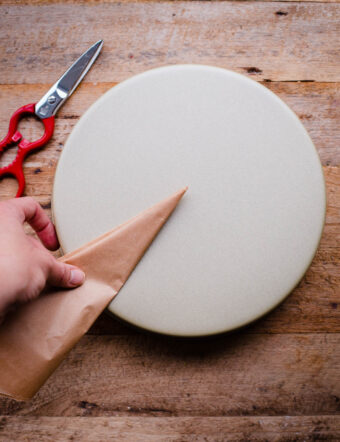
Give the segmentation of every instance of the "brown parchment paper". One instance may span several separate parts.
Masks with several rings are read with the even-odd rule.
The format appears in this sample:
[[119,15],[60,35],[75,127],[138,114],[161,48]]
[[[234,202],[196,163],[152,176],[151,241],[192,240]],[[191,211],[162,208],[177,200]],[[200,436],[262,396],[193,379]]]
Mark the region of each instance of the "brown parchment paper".
[[74,251],[60,258],[61,261],[79,266],[86,273],[86,280],[82,286],[73,290],[50,289],[35,300],[22,306],[6,318],[0,326],[0,394],[20,400],[30,400],[77,342],[90,327],[98,316],[119,291],[147,249],[182,197],[186,189],[183,189],[123,224]]

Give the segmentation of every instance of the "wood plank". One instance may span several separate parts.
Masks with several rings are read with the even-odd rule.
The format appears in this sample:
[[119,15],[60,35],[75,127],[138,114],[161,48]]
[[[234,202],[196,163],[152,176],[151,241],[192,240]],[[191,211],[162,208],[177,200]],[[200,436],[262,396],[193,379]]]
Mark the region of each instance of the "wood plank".
[[79,417],[64,418],[58,417],[0,417],[0,437],[3,442],[28,440],[51,441],[80,440],[84,442],[89,441],[107,441],[112,440],[141,442],[150,441],[160,442],[164,441],[191,441],[195,440],[206,441],[233,441],[237,442],[247,440],[266,441],[270,440],[281,441],[293,440],[297,442],[321,440],[340,440],[340,416],[315,416],[251,417],[143,417],[93,417],[89,418]]
[[[309,132],[319,153],[323,165],[340,165],[340,159],[340,83],[301,83],[291,82],[287,83],[265,82],[265,86],[275,93],[293,109]],[[80,117],[89,107],[93,103],[116,83],[99,83],[97,84],[82,84],[66,104],[59,111],[56,120],[56,126],[54,135],[48,146],[37,154],[30,157],[25,161],[26,166],[44,169],[52,164],[55,165],[68,136]],[[0,85],[0,131],[1,137],[7,133],[9,117],[16,109],[24,104],[34,102],[41,98],[51,85],[45,84],[39,85]],[[21,122],[20,129],[27,138],[33,139],[41,134],[42,126],[38,123],[32,127],[32,119]],[[15,152],[7,157],[0,157],[0,167],[8,162]]]
[[339,413],[340,391],[340,358],[339,354],[340,334],[254,335],[240,333],[214,339],[190,341],[171,340],[149,335],[127,336],[85,336],[73,350],[32,401],[18,402],[4,398],[0,399],[0,415],[61,416],[112,416],[147,415],[168,417],[173,416],[239,416],[326,415]]
[[[86,48],[100,37],[105,41],[104,51],[84,81],[118,82],[136,73],[158,66],[179,63],[197,63],[217,65],[252,75],[257,78],[279,80],[340,81],[338,44],[339,40],[339,5],[335,3],[237,2],[187,2],[123,3],[118,1],[110,4],[68,4],[0,5],[0,40],[11,42],[7,46],[3,45],[0,50],[0,83],[5,84],[54,82],[58,73],[63,71]],[[13,29],[21,30],[13,34]]]

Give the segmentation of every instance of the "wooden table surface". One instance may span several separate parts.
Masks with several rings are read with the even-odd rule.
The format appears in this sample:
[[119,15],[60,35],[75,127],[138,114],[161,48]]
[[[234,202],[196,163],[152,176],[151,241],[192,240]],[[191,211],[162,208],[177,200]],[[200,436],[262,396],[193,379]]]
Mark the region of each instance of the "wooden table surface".
[[[338,2],[318,1],[285,2],[269,1],[207,1],[193,2],[137,1],[22,1],[0,1],[0,134],[6,134],[9,115],[21,105],[37,101],[72,61],[97,39],[103,38],[105,42],[102,54],[77,91],[57,115],[55,135],[47,147],[29,158],[25,166],[27,181],[26,194],[35,197],[49,213],[54,172],[62,148],[73,127],[89,105],[115,84],[147,69],[174,63],[197,63],[215,65],[240,72],[260,82],[277,94],[295,111],[309,132],[321,157],[327,184],[327,219],[321,243],[311,267],[300,284],[281,306],[261,320],[240,332],[203,341],[178,341],[135,331],[103,314],[70,354],[33,400],[24,403],[0,398],[0,440],[123,440],[140,441],[205,440],[209,441],[236,440],[340,440],[340,291],[339,287],[340,275],[340,88],[340,6]],[[27,138],[37,136],[41,129],[39,124],[23,121],[20,127]],[[6,179],[0,183],[0,199],[8,198],[16,192],[13,181]],[[8,163],[13,156],[11,151],[1,158],[0,166]]]

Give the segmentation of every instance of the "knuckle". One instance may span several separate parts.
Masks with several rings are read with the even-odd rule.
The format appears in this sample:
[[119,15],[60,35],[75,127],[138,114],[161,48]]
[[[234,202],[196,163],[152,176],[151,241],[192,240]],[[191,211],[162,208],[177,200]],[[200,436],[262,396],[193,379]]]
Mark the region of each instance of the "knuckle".
[[37,270],[31,278],[31,281],[27,288],[28,289],[24,291],[22,298],[22,302],[27,302],[32,300],[38,297],[39,295],[43,290],[46,284],[46,279],[44,274],[41,270]]
[[32,197],[30,196],[26,196],[28,197],[23,197],[23,200],[24,206],[28,208],[28,207],[35,213],[36,209],[37,211],[38,206],[40,206],[38,202]]
[[39,272],[37,276],[35,281],[36,295],[40,294],[40,293],[44,288],[46,284],[46,279],[43,273],[44,272]]
[[34,198],[30,196],[25,196],[27,197],[23,197],[22,200],[24,200],[25,203],[30,204],[34,204],[35,206],[36,202]]
[[70,272],[67,266],[65,265],[57,264],[59,265],[57,281],[55,282],[59,285],[67,285],[69,281],[70,277]]
[[62,266],[63,270],[63,280],[64,284],[68,284],[70,280],[70,269],[67,265],[63,264]]

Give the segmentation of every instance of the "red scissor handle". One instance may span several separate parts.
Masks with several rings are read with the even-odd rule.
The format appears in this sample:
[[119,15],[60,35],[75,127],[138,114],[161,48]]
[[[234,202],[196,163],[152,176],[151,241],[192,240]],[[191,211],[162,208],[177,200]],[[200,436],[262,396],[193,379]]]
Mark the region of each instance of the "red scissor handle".
[[44,125],[45,131],[42,137],[36,141],[30,142],[22,137],[21,133],[17,130],[20,119],[26,115],[33,115],[37,117],[35,113],[35,104],[28,104],[18,109],[12,116],[10,120],[8,132],[5,138],[0,143],[0,154],[8,147],[13,144],[18,143],[18,151],[16,156],[12,163],[7,166],[0,169],[0,178],[7,175],[12,175],[17,179],[19,186],[16,197],[22,196],[25,185],[25,180],[23,172],[23,162],[26,156],[31,152],[44,146],[51,139],[54,129],[54,116],[45,119],[41,119]]

